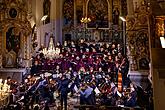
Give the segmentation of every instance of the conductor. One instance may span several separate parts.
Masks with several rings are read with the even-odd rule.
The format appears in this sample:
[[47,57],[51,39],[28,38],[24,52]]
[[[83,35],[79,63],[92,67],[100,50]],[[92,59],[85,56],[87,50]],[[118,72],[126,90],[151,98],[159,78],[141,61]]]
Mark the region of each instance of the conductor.
[[66,75],[63,75],[61,79],[60,86],[59,87],[60,95],[61,109],[63,109],[63,102],[64,104],[64,110],[67,110],[67,97],[69,89],[68,88],[69,82],[70,82],[68,78],[66,78]]

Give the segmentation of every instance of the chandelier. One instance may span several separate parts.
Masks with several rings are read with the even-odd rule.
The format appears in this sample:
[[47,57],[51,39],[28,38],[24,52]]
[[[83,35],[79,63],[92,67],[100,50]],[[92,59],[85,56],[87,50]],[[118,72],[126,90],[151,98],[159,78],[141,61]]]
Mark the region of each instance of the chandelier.
[[0,106],[3,106],[8,104],[9,100],[8,99],[10,95],[10,85],[7,84],[7,80],[6,79],[4,83],[2,83],[2,79],[0,79],[0,100],[1,98],[0,102]]
[[58,58],[60,53],[60,48],[55,48],[53,40],[53,37],[50,37],[50,39],[49,43],[48,48],[44,48],[43,51],[43,55],[44,53],[45,58],[51,59]]

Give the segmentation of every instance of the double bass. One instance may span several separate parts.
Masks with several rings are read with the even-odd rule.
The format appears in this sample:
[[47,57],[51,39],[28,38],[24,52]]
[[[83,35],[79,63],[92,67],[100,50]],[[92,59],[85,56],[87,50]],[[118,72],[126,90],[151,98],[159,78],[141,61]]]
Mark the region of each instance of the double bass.
[[122,92],[122,87],[123,89],[122,84],[122,74],[119,70],[118,73],[118,91],[121,92]]
[[122,92],[123,86],[122,88],[123,84],[122,85],[123,82],[123,78],[122,80],[123,76],[122,78],[121,68],[124,66],[125,62],[125,57],[122,61],[121,65],[119,65],[118,74],[118,88],[119,92]]
[[122,77],[121,68],[124,63],[122,62],[120,66],[119,64],[118,75],[118,91],[121,92],[122,92],[122,87],[123,89],[122,84],[123,86],[122,81],[123,83],[122,79],[123,81]]

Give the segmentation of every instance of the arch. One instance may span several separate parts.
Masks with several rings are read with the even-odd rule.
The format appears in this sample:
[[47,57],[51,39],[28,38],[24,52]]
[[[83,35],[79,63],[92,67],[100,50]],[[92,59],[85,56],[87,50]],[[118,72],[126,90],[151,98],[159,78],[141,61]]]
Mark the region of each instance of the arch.
[[87,0],[86,5],[86,16],[90,17],[92,21],[93,22],[88,23],[87,27],[90,28],[109,28],[109,20],[110,18],[109,13],[109,9],[110,5],[109,0]]

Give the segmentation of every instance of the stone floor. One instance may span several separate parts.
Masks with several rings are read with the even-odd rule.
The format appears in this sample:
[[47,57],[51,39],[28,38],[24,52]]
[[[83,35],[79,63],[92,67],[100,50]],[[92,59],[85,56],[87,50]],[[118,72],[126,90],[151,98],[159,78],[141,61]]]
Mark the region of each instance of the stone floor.
[[[67,110],[75,110],[74,107],[74,105],[78,105],[79,103],[79,98],[77,97],[72,98],[74,97],[70,98],[72,97],[68,97],[68,105]],[[50,106],[50,110],[58,110],[58,108],[60,105],[60,100],[58,98],[55,102],[55,106],[51,107]]]

